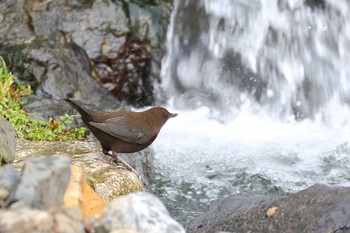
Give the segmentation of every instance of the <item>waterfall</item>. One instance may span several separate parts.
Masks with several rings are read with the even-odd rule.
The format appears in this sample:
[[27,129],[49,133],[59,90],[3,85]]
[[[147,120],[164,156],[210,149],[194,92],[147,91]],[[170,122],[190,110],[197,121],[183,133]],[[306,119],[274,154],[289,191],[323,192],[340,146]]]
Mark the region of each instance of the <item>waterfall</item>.
[[272,116],[284,120],[291,116],[297,119],[309,118],[340,126],[348,122],[350,93],[350,20],[350,1],[346,0],[200,0],[175,0],[166,41],[167,53],[162,62],[162,89],[170,101],[180,108],[195,108],[201,106],[208,106],[221,112],[238,110],[245,104],[257,106]]

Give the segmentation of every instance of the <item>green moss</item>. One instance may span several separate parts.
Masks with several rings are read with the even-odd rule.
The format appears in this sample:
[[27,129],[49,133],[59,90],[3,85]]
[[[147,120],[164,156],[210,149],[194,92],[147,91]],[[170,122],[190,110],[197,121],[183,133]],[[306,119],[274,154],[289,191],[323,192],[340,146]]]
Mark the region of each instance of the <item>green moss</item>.
[[61,140],[65,141],[80,140],[84,138],[87,130],[85,127],[75,128],[71,128],[70,125],[73,117],[67,114],[56,119],[51,118],[46,120],[31,120],[27,112],[22,107],[26,102],[21,98],[32,93],[31,87],[22,85],[14,82],[15,78],[13,74],[8,71],[6,63],[0,55],[0,114],[8,120],[13,126],[18,137],[24,138],[29,140],[38,141],[48,141]]

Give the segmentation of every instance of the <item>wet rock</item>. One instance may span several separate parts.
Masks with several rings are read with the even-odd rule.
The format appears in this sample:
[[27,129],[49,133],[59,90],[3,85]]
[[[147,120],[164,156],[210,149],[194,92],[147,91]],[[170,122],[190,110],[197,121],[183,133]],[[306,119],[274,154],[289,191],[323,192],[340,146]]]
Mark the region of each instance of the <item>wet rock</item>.
[[188,232],[198,232],[205,233],[225,231],[232,232],[301,232],[350,232],[350,187],[332,187],[324,185],[314,185],[304,190],[286,197],[248,195],[244,196],[232,196],[216,201],[211,204],[207,213],[187,225]]
[[[144,190],[137,176],[133,173],[127,170],[121,169],[116,167],[115,163],[111,162],[110,157],[103,154],[100,145],[93,141],[55,142],[32,142],[21,139],[18,143],[17,152],[17,158],[14,163],[14,166],[19,170],[23,165],[23,161],[28,158],[39,156],[51,156],[56,154],[67,155],[72,159],[72,163],[82,168],[85,177],[87,181],[100,196],[107,202],[115,198],[120,195],[124,195],[129,193]],[[143,184],[147,184],[150,182],[146,179],[150,176],[150,170],[148,166],[153,159],[153,152],[150,148],[137,153],[127,155],[133,157],[135,156],[146,163],[136,167],[137,171],[141,175]]]
[[13,162],[16,156],[15,152],[16,148],[16,135],[13,127],[10,122],[0,115],[0,165],[3,160],[5,163],[9,163]]
[[8,197],[9,197],[10,193],[13,193],[17,186],[19,182],[20,176],[19,178],[19,173],[15,170],[11,163],[10,164],[0,167],[0,208],[4,207],[6,205]]
[[1,233],[10,233],[14,232],[18,233],[39,232],[56,232],[77,233],[81,233],[85,232],[84,227],[82,223],[76,222],[70,218],[61,211],[46,211],[34,209],[21,208],[23,209],[5,210],[0,210],[0,225]]
[[111,202],[106,210],[99,226],[96,228],[98,233],[107,232],[117,232],[121,231],[142,233],[157,232],[180,233],[180,232],[184,233],[185,231],[181,225],[169,216],[169,213],[162,202],[152,194],[139,192],[127,195],[116,199]]
[[52,156],[45,158],[41,157],[28,159],[25,163],[21,173],[20,181],[13,195],[9,196],[11,201],[16,201],[18,200],[24,202],[29,207],[40,209],[47,209],[60,207],[63,203],[64,194],[70,179],[71,170],[70,167],[70,159],[65,156]]

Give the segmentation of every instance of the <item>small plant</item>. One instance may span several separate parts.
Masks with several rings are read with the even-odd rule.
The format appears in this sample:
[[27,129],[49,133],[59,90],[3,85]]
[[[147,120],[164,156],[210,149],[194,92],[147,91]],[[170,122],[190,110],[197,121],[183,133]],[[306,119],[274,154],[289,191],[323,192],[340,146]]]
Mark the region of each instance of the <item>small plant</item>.
[[6,64],[2,57],[0,55],[0,115],[4,116],[13,126],[18,137],[24,138],[29,140],[38,141],[46,141],[61,140],[65,141],[80,140],[84,138],[87,130],[85,127],[75,128],[71,128],[70,125],[73,117],[66,114],[56,119],[51,118],[47,120],[31,120],[27,112],[22,107],[26,102],[20,98],[32,93],[30,86],[25,86],[18,83],[14,84],[14,77],[12,73],[8,71]]

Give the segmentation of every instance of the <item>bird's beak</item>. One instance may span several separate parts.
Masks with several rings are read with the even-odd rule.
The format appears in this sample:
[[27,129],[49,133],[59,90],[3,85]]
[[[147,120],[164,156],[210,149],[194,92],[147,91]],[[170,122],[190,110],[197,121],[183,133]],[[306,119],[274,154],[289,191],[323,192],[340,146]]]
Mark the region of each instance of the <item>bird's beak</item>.
[[179,114],[176,113],[170,113],[170,118],[175,117]]

